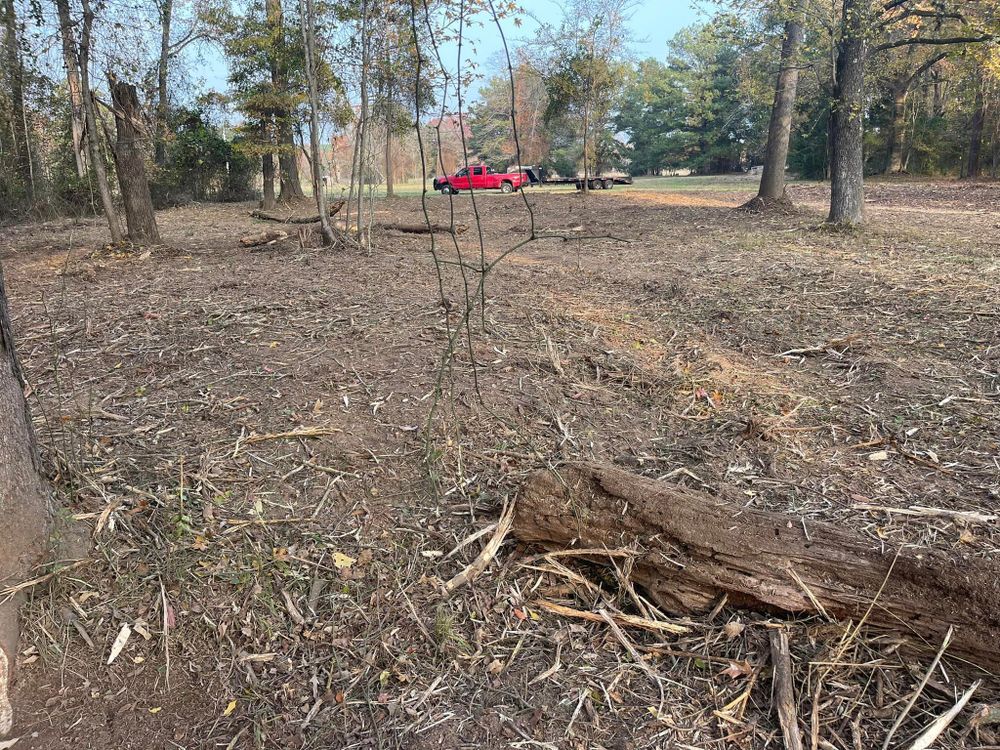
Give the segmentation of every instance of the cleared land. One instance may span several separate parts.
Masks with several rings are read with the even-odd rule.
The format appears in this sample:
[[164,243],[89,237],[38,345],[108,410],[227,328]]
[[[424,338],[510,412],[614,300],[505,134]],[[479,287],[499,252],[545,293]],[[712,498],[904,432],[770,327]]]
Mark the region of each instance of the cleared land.
[[[642,602],[615,575],[565,559],[566,570],[509,541],[487,572],[445,601],[438,589],[477,555],[488,535],[460,544],[495,521],[530,470],[570,458],[600,459],[649,476],[811,521],[833,521],[881,543],[905,541],[967,557],[997,555],[1000,538],[1000,184],[884,181],[869,187],[870,227],[852,235],[822,229],[824,186],[794,184],[798,213],[772,218],[733,211],[754,192],[749,180],[679,178],[590,194],[527,192],[538,233],[563,236],[520,247],[497,264],[485,283],[485,309],[456,340],[452,365],[440,370],[448,332],[462,327],[467,278],[475,299],[476,263],[496,258],[528,235],[529,213],[520,196],[481,195],[482,246],[468,196],[427,196],[432,221],[472,225],[458,240],[436,235],[441,282],[425,236],[378,233],[372,254],[301,249],[295,238],[257,252],[238,248],[239,236],[262,229],[243,205],[193,205],[157,215],[167,246],[139,255],[109,252],[98,220],[6,229],[0,248],[41,440],[67,511],[75,517],[92,561],[36,588],[26,610],[17,748],[400,747],[756,747],[780,745],[780,728],[772,702],[768,619],[722,608],[678,636],[628,628],[628,644],[648,655],[643,667],[608,625],[555,615],[540,600],[579,610],[642,614]],[[878,747],[928,665],[883,636],[842,641],[842,629],[816,618],[791,624],[793,670],[803,724],[836,749]],[[973,702],[997,701],[997,680],[951,661],[946,683],[935,676],[895,738],[908,742],[977,678],[987,678]],[[997,744],[995,726],[970,726],[971,709],[946,735],[944,746]],[[377,220],[423,222],[419,197],[378,203]],[[110,667],[105,663],[125,624],[132,634]]]

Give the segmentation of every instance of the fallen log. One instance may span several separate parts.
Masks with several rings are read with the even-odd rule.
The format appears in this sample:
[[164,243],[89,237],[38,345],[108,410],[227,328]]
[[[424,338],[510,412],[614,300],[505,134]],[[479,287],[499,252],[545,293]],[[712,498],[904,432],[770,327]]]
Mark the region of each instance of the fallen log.
[[514,534],[523,541],[559,547],[619,549],[627,546],[637,550],[631,580],[646,589],[657,604],[671,613],[706,612],[724,594],[732,606],[773,613],[817,613],[839,619],[849,619],[903,634],[917,645],[935,649],[952,624],[956,630],[950,652],[995,672],[1000,666],[1000,561],[923,549],[893,549],[833,524],[802,520],[797,517],[749,509],[695,490],[671,486],[603,464],[569,464],[558,472],[538,471],[527,479],[516,507]]
[[247,235],[240,238],[239,242],[242,247],[256,247],[271,244],[287,238],[289,235],[285,232],[273,229],[269,229],[259,233]]
[[[289,224],[306,224],[317,223],[321,220],[319,214],[303,216],[298,216],[293,213],[281,214],[275,211],[266,211],[262,209],[256,209],[250,212],[251,217],[263,220]],[[334,216],[342,209],[345,203],[342,199],[334,202],[330,205],[328,212],[329,216]]]
[[376,223],[373,228],[384,230],[412,234],[452,233],[457,234],[462,234],[468,230],[468,226],[463,224],[449,225],[433,223],[429,226],[425,223],[406,224],[400,223]]

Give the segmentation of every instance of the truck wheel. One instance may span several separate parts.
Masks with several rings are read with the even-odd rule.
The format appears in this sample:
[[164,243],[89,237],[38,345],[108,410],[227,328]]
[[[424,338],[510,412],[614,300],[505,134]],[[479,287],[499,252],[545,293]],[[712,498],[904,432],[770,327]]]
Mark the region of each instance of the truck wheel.
[[589,186],[591,190],[603,189],[603,182],[600,180],[591,180]]
[[603,188],[607,190],[609,190],[613,188],[614,183],[613,179],[605,179],[603,184]]
[[500,189],[502,193],[507,194],[512,193],[514,189],[512,183],[508,181],[505,181],[501,183]]
[[442,195],[447,196],[451,195],[452,193],[452,189],[451,187],[446,185],[446,186],[442,187],[440,191]]

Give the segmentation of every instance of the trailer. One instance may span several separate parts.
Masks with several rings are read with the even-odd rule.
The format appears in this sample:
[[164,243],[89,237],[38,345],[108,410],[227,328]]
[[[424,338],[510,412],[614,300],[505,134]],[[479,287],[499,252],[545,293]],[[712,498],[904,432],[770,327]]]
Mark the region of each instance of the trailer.
[[[545,174],[545,170],[541,167],[533,165],[522,167],[523,172],[527,173],[529,180],[529,185],[533,186],[546,185],[574,185],[577,190],[583,190],[585,180],[582,176],[570,177],[552,177]],[[607,190],[612,189],[614,185],[631,185],[633,181],[631,176],[609,175],[597,175],[588,177],[586,181],[590,190]]]

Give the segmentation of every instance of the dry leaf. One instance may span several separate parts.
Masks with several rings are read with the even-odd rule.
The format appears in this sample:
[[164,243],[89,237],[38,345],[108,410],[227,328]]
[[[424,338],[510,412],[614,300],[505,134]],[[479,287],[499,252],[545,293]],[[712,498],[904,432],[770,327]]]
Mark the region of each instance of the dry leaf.
[[749,663],[745,661],[739,662],[734,661],[725,669],[721,671],[721,673],[727,675],[734,680],[738,678],[752,674],[752,668]]
[[223,716],[228,716],[232,714],[238,705],[238,701],[234,699],[234,700],[230,701],[223,713]]
[[731,639],[739,636],[745,629],[745,624],[737,620],[734,620],[726,623],[723,627],[726,636]]
[[350,568],[356,560],[340,552],[335,552],[333,556],[333,565],[339,570],[345,570]]
[[117,658],[127,643],[131,635],[132,630],[128,623],[124,623],[115,640],[112,645],[109,656],[106,663],[109,665]]

